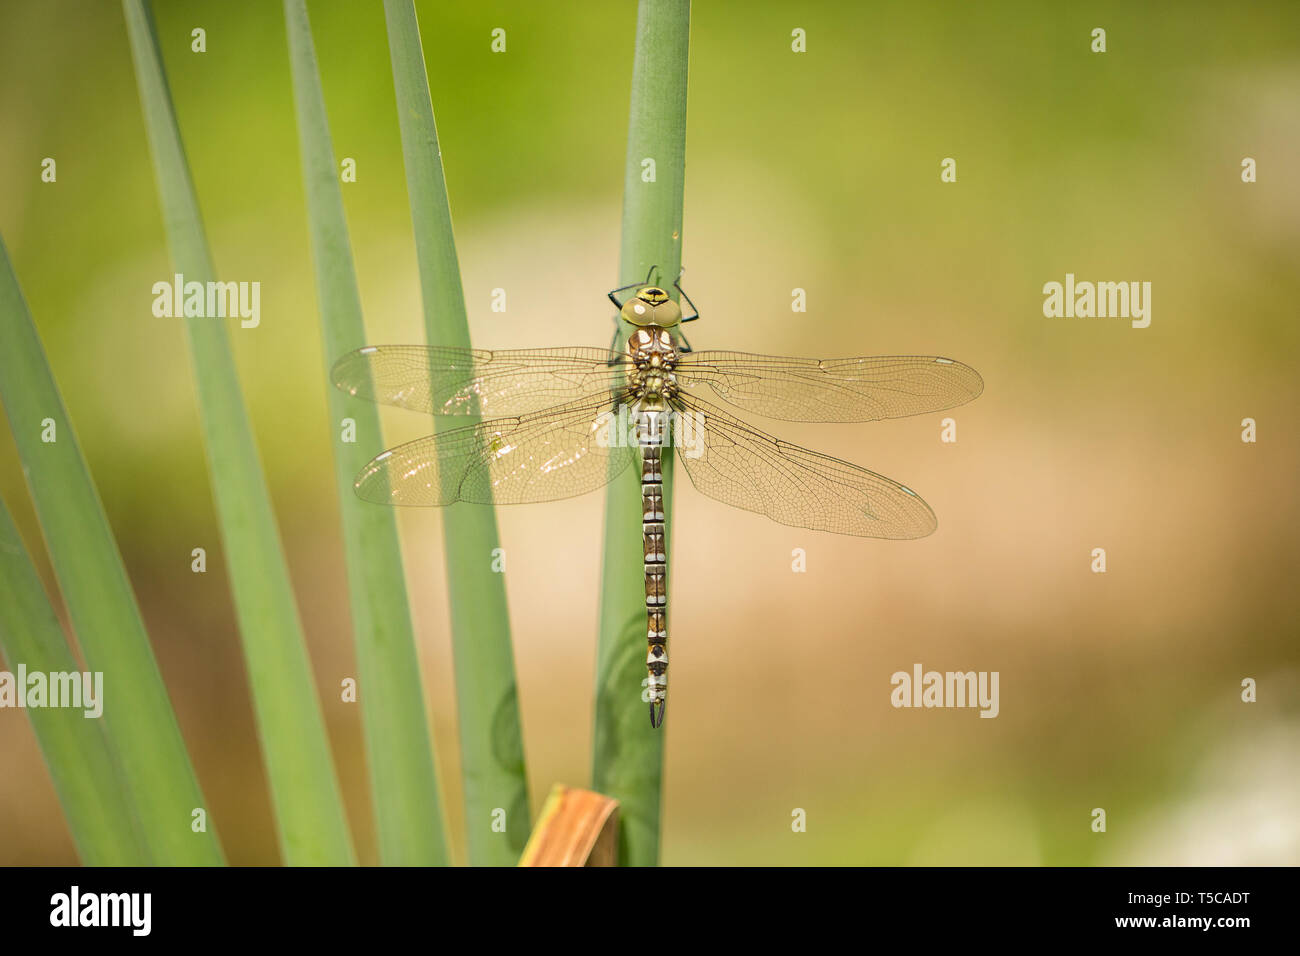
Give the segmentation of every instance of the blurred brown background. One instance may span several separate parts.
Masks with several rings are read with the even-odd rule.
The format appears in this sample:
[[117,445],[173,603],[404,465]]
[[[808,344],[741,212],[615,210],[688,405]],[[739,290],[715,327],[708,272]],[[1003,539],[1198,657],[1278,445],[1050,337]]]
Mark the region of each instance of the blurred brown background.
[[[1297,648],[1296,362],[1300,292],[1300,8],[1293,4],[1047,5],[697,3],[692,28],[683,283],[705,317],[689,329],[695,346],[807,355],[938,353],[962,359],[984,374],[986,394],[956,412],[958,443],[939,442],[941,415],[852,426],[756,424],[907,483],[935,507],[940,531],[917,543],[846,539],[779,526],[679,487],[674,513],[673,673],[662,858],[668,863],[1300,863],[1300,652]],[[275,838],[207,478],[182,323],[152,316],[150,287],[170,270],[121,12],[115,3],[65,0],[0,8],[0,226],[117,535],[226,853],[234,863],[277,863]],[[615,283],[635,6],[632,2],[418,4],[475,343],[483,347],[605,344],[611,328],[604,292]],[[361,858],[376,861],[358,713],[332,691],[354,671],[298,148],[279,3],[159,2],[154,5],[174,97],[221,278],[262,282],[261,328],[231,331],[297,590]],[[588,783],[602,497],[500,511],[534,808],[552,782]],[[378,4],[310,3],[336,153],[357,159],[358,181],[343,188],[372,341],[420,341],[419,292],[382,10]],[[452,833],[463,858],[446,599],[437,512],[401,514],[412,598]],[[76,858],[25,714],[0,710],[0,863],[70,863]],[[891,708],[889,676],[918,662],[928,669],[1000,671],[1001,714]],[[1152,322],[1044,318],[1042,285],[1078,279],[1152,282]],[[0,428],[0,489],[54,591],[10,434]],[[389,444],[430,431],[419,415],[386,413]],[[209,573],[190,573],[190,550],[208,548]],[[58,184],[39,182],[44,156],[58,159]],[[189,52],[192,27],[207,29],[207,54]],[[492,28],[507,29],[507,54],[488,51]],[[1242,418],[1258,420],[1258,444],[1241,443]],[[1107,809],[1108,833],[1090,832],[1092,807]],[[1242,678],[1258,680],[1259,702],[1240,702]],[[940,183],[942,158],[957,159],[958,182]],[[1089,52],[1093,27],[1107,29],[1107,53]],[[1108,573],[1090,573],[1094,547],[1107,549]],[[807,314],[789,311],[793,288],[807,290]],[[1258,183],[1240,181],[1245,156],[1258,160]],[[792,809],[807,810],[808,833],[791,833]],[[490,311],[492,289],[507,289],[508,312]],[[790,52],[793,28],[807,30],[807,53]],[[794,547],[807,550],[807,573],[791,573]]]

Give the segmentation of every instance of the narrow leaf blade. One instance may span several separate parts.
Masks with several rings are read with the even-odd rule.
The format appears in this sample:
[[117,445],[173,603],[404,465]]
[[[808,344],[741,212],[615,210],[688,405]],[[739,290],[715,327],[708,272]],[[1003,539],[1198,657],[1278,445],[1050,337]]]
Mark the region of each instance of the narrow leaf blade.
[[[220,865],[224,860],[211,823],[204,833],[191,830],[192,812],[205,806],[116,543],[5,248],[0,244],[0,391],[60,588],[89,670],[104,672],[108,697],[102,722],[153,861],[162,865]],[[42,441],[43,432],[55,440]]]
[[[283,861],[290,865],[347,865],[355,861],[321,711],[278,533],[223,320],[201,316],[185,318],[214,495],[243,644],[259,734],[277,822]],[[215,276],[172,103],[152,17],[143,0],[122,0],[174,268],[189,282],[210,282]]]
[[[381,863],[388,865],[445,865],[448,861],[441,796],[427,721],[414,635],[409,610],[394,510],[359,501],[352,480],[372,455],[382,433],[376,406],[351,399],[326,381],[360,684],[360,697]],[[365,344],[366,338],[342,198],[305,0],[284,0],[323,338],[326,373],[333,360]],[[358,442],[340,441],[341,421],[353,418]]]
[[[493,508],[459,504],[442,513],[448,577],[461,752],[470,863],[476,865],[514,865],[526,842],[529,830],[528,796],[513,654],[503,577],[491,567],[500,540]],[[385,0],[392,66],[428,338],[431,344],[468,348],[469,333],[449,205],[418,25],[412,0]],[[474,418],[460,415],[454,420],[435,420],[435,430],[469,425]],[[498,809],[506,812],[506,831],[494,827]]]

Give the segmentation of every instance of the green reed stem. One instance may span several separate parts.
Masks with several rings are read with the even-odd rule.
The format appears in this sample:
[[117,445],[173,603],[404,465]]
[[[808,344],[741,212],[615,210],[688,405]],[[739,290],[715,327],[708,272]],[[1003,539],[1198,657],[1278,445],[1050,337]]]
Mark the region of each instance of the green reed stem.
[[[208,317],[185,318],[209,468],[251,688],[261,746],[277,822],[283,863],[290,865],[347,865],[355,860],[325,727],[275,519],[235,368],[225,319]],[[152,16],[143,0],[122,0],[174,269],[188,281],[213,281],[215,275],[168,86]]]
[[[516,862],[530,832],[527,786],[512,645],[503,576],[491,569],[499,542],[495,512],[492,508],[460,504],[442,512],[448,580],[469,855],[471,865],[509,865]],[[469,348],[469,331],[445,181],[416,14],[411,0],[385,0],[392,66],[428,341],[440,346]],[[435,431],[472,424],[476,418],[435,416]],[[506,813],[504,832],[497,825],[501,810]]]
[[[151,860],[140,826],[103,731],[102,713],[107,704],[103,695],[103,684],[91,674],[95,701],[82,694],[79,707],[29,707],[24,710],[32,725],[82,863],[88,866],[147,865]],[[80,681],[80,670],[4,502],[0,499],[0,647],[21,696],[29,689],[18,676],[23,667],[27,673],[76,675]],[[101,717],[90,716],[99,708]]]
[[[654,865],[658,862],[664,743],[672,709],[670,691],[664,727],[651,729],[647,704],[640,699],[640,688],[645,678],[646,637],[639,469],[630,469],[610,485],[607,494],[596,685],[593,789],[620,800],[620,862],[626,865]],[[644,280],[651,266],[658,266],[658,281],[670,290],[681,269],[689,17],[689,0],[642,0],[639,8],[629,122],[620,267],[617,286]],[[665,446],[663,464],[666,539],[673,483],[673,454]],[[647,160],[653,160],[653,181],[649,181]],[[669,616],[669,644],[673,632]]]
[[[378,409],[369,403],[348,401],[342,392],[326,384],[360,682],[360,699],[381,863],[388,865],[446,865],[448,858],[441,796],[427,721],[417,653],[409,608],[394,510],[360,501],[353,491],[354,477],[382,442]],[[284,0],[323,339],[325,370],[340,356],[367,343],[340,184],[305,0]],[[354,419],[358,441],[344,442],[339,436],[344,418]]]
[[[104,714],[99,720],[118,769],[110,773],[82,732],[73,743],[62,720],[52,719],[46,726],[62,740],[56,753],[45,752],[62,797],[66,788],[76,789],[78,802],[95,799],[83,789],[97,784],[105,789],[101,811],[82,810],[81,819],[96,832],[83,836],[73,829],[80,848],[97,853],[118,845],[138,826],[152,862],[164,865],[221,865],[223,856],[210,820],[206,832],[192,832],[192,811],[206,807],[109,524],[4,245],[0,244],[0,400],[5,408],[58,582],[88,670],[104,673]],[[15,665],[34,650],[38,656],[26,662],[33,667],[37,659],[67,662],[71,652],[59,653],[39,601],[32,595],[21,608],[16,603],[7,610],[6,658]],[[25,554],[6,553],[3,574],[16,602],[32,585],[24,579]],[[115,806],[115,779],[124,787],[130,814]],[[118,833],[101,832],[101,827],[116,828]]]

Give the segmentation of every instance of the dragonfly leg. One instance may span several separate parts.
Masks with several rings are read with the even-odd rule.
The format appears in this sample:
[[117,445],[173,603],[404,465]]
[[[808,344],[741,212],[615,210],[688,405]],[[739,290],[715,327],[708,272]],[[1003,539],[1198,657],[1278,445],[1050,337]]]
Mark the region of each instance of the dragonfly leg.
[[[639,289],[649,285],[651,277],[657,269],[658,265],[652,265],[647,273],[646,279],[642,282],[635,282],[612,290],[606,295],[620,312],[624,304],[619,300],[618,293],[633,289]],[[615,330],[611,340],[610,351],[618,351],[618,341],[622,326],[617,313],[614,317]],[[611,359],[610,366],[616,363]]]
[[657,265],[652,265],[647,273],[646,279],[642,282],[635,282],[615,289],[607,293],[609,299],[620,311],[624,303],[618,301],[617,294],[631,289],[643,287],[650,284],[650,278],[658,267]]
[[[698,309],[684,290],[680,284],[680,273],[678,279],[674,282],[674,286],[682,298],[692,311],[691,315],[683,317],[680,321],[683,324],[690,321],[698,320],[700,316]],[[686,335],[679,330],[679,334],[683,343],[681,351],[686,352],[694,351]],[[681,272],[684,274],[684,267]]]
[[675,279],[674,286],[686,303],[691,309],[694,314],[684,317],[680,320],[683,323],[696,320],[700,318],[698,307],[693,303],[680,284],[680,275],[677,281]]

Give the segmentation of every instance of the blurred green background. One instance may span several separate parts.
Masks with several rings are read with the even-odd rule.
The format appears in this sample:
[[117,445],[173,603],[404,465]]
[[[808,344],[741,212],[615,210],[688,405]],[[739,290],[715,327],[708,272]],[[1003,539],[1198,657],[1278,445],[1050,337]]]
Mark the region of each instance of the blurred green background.
[[[939,442],[941,415],[853,426],[756,424],[908,483],[935,507],[941,529],[923,542],[884,542],[797,531],[715,503],[681,482],[674,515],[673,662],[663,849],[664,863],[1300,863],[1300,683],[1296,408],[1300,239],[1300,5],[791,3],[697,3],[692,19],[683,282],[705,317],[689,329],[694,346],[809,355],[933,353],[957,356],[985,375],[986,394],[956,412],[958,443]],[[0,12],[0,225],[123,551],[217,829],[232,863],[277,863],[275,835],[210,496],[182,322],[151,315],[152,284],[171,275],[121,12],[115,2],[3,2]],[[488,348],[606,344],[611,329],[605,291],[615,283],[635,8],[633,2],[418,3],[475,344]],[[354,670],[302,183],[280,4],[217,0],[155,3],[160,40],[220,278],[262,282],[261,328],[230,328],[278,514],[361,859],[376,861],[357,707],[336,692]],[[588,784],[602,497],[501,511],[533,806],[554,782]],[[358,181],[343,188],[372,341],[420,341],[419,291],[382,9],[378,3],[310,3],[336,154],[357,160]],[[463,860],[450,646],[437,512],[401,513],[410,589],[453,838]],[[71,863],[76,856],[24,713],[0,710],[0,863]],[[889,675],[919,662],[928,669],[1000,671],[1001,714],[891,708]],[[1119,319],[1045,319],[1041,286],[1070,272],[1082,279],[1152,282],[1152,326],[1138,331]],[[54,591],[9,431],[0,428],[0,489]],[[385,413],[388,445],[432,430],[418,415]],[[1258,420],[1258,444],[1240,442],[1242,418]],[[208,549],[208,573],[190,572],[192,548]],[[1244,677],[1259,681],[1258,703],[1240,702]],[[1090,53],[1092,28],[1106,28],[1108,52]],[[942,158],[956,158],[958,182],[940,183]],[[1108,573],[1090,573],[1094,547],[1107,549]],[[39,181],[45,156],[57,159],[57,184]],[[1107,833],[1090,832],[1092,808],[1108,811]],[[1258,183],[1240,181],[1245,156],[1258,160]],[[192,28],[207,30],[207,53],[190,52]],[[807,290],[807,314],[790,312],[793,288]],[[807,550],[807,573],[791,573],[792,548]],[[495,27],[507,30],[507,53],[489,51]],[[791,52],[792,29],[807,31],[807,53]],[[807,833],[790,831],[794,808],[807,811]],[[507,312],[490,310],[495,288],[507,290]]]

